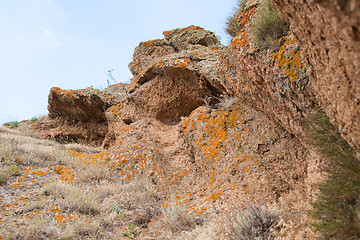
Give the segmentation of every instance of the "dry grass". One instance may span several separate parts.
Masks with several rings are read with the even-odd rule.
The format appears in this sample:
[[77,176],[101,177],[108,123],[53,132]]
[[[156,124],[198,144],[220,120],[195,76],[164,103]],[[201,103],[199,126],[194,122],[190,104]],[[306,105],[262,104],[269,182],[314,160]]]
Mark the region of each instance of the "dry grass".
[[245,213],[240,211],[237,214],[234,219],[234,226],[233,231],[234,235],[234,239],[241,240],[256,239],[263,240],[274,239],[271,229],[278,223],[279,217],[276,213],[271,211],[266,207],[261,207],[254,205],[248,207],[248,209]]
[[226,23],[226,27],[225,29],[228,34],[232,37],[235,37],[240,30],[241,30],[243,26],[240,23],[240,19],[241,15],[244,10],[245,6],[248,1],[249,0],[239,0],[236,7],[235,7],[231,16],[227,18]]
[[317,200],[313,205],[314,208],[312,214],[316,221],[314,225],[319,232],[327,239],[356,239],[360,238],[360,194],[360,164],[355,151],[342,137],[338,130],[330,121],[326,114],[323,111],[319,110],[313,114],[309,124],[310,126],[310,141],[322,155],[325,161],[326,165],[325,171],[327,175],[326,180],[319,185],[320,193]]
[[100,207],[99,200],[96,195],[89,190],[86,186],[80,186],[82,185],[74,186],[76,185],[71,186],[61,183],[53,183],[44,186],[42,190],[44,195],[49,195],[54,197],[63,199],[62,204],[64,208],[69,211],[76,211],[82,214],[89,215],[94,215],[100,213]]
[[[6,183],[6,182],[9,178],[13,176],[17,176],[20,175],[20,169],[17,167],[13,165],[8,166],[5,170],[1,171],[0,170],[0,184],[2,183]],[[1,170],[1,167],[0,169]]]
[[172,233],[187,231],[188,231],[195,228],[196,224],[195,223],[196,218],[194,216],[187,214],[186,209],[173,203],[168,208],[164,209],[164,225],[172,231]]
[[286,35],[289,29],[289,25],[288,21],[281,16],[277,9],[268,2],[264,0],[258,9],[257,13],[251,22],[250,36],[252,40],[258,48],[263,49],[271,48],[276,50],[280,47],[278,41],[281,37]]

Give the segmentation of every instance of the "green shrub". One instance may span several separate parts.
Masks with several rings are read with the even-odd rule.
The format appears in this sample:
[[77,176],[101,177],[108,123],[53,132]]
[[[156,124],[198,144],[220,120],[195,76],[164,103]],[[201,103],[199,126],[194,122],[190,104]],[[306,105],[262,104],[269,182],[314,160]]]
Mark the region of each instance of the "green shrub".
[[10,122],[7,124],[9,128],[17,128],[19,126],[19,122],[17,121],[14,121]]
[[30,123],[33,123],[38,121],[40,119],[36,117],[34,117],[30,119]]
[[263,1],[259,7],[256,15],[252,18],[251,23],[250,36],[255,45],[259,48],[264,49],[270,48],[275,50],[279,48],[279,44],[278,40],[283,36],[287,35],[289,29],[289,25],[288,21],[281,17],[277,9],[271,5],[268,1]]
[[239,0],[236,7],[234,9],[232,14],[226,21],[226,27],[225,29],[228,34],[233,37],[235,37],[242,27],[240,23],[240,17],[242,13],[244,10],[245,6],[248,1],[249,0]]
[[324,112],[319,111],[312,115],[310,127],[311,127],[311,140],[313,145],[319,150],[326,162],[326,168],[324,169],[327,175],[326,180],[319,185],[320,194],[317,200],[314,204],[312,214],[317,220],[314,225],[319,232],[327,239],[356,239],[360,238],[360,163],[356,157],[355,151],[351,147],[341,136],[337,129],[330,123],[329,119]]

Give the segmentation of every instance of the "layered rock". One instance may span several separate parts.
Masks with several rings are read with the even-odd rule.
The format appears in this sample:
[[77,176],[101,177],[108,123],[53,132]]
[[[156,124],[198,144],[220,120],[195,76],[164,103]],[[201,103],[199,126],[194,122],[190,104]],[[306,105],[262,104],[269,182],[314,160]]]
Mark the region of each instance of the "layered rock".
[[360,2],[355,0],[345,1],[329,0],[331,1],[314,1],[310,0],[302,1],[293,1],[271,0],[274,4],[285,17],[289,19],[291,30],[299,42],[302,49],[302,58],[308,74],[312,81],[312,85],[321,105],[335,125],[338,127],[343,136],[355,149],[360,150],[360,83],[359,79],[360,73],[360,32],[359,28],[360,24]]
[[90,88],[79,90],[62,90],[59,88],[55,87],[50,90],[48,103],[49,117],[42,119],[34,124],[34,128],[40,131],[39,134],[45,138],[53,138],[61,142],[80,142],[87,143],[98,146],[102,145],[108,133],[108,123],[105,113],[106,109],[118,102],[115,97],[96,89]]

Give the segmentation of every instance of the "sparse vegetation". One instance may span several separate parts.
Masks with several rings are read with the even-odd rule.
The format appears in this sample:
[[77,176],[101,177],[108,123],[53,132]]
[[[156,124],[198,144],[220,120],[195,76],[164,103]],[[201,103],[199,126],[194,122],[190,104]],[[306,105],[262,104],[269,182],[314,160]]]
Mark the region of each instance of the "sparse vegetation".
[[226,24],[226,31],[230,36],[235,37],[237,34],[242,28],[243,27],[240,22],[241,18],[241,15],[245,8],[245,6],[248,1],[249,0],[239,0],[237,5],[234,9],[232,15],[227,19]]
[[9,177],[13,176],[17,176],[20,175],[20,170],[17,166],[11,165],[8,167],[0,173],[0,184],[3,183],[5,183]]
[[279,217],[277,213],[271,211],[266,207],[261,207],[254,205],[248,207],[248,211],[244,213],[239,211],[237,215],[235,216],[234,221],[234,226],[233,230],[235,239],[240,240],[259,239],[263,240],[274,239],[274,236],[272,235],[271,228],[277,224]]
[[18,127],[20,123],[17,121],[13,121],[6,124],[9,128],[17,128]]
[[40,119],[37,117],[33,117],[30,119],[30,123],[33,123],[38,121]]
[[355,152],[351,147],[341,136],[337,129],[331,123],[329,119],[323,111],[318,111],[312,115],[310,126],[311,128],[311,141],[321,153],[326,161],[326,166],[325,171],[327,174],[326,180],[319,185],[320,194],[313,207],[312,215],[317,219],[314,225],[319,232],[327,239],[355,239],[360,238],[360,169],[360,162],[356,157]]
[[271,5],[268,1],[264,0],[259,7],[256,14],[252,19],[251,22],[250,37],[254,43],[258,48],[265,49],[269,48],[272,49],[277,49],[280,47],[278,41],[281,37],[286,35],[289,29],[289,24],[287,20],[283,18],[275,7]]
[[195,217],[191,215],[187,214],[185,208],[181,210],[181,207],[174,204],[173,204],[164,210],[164,214],[165,218],[164,222],[167,227],[170,228],[173,233],[175,232],[188,231],[191,229],[195,228]]

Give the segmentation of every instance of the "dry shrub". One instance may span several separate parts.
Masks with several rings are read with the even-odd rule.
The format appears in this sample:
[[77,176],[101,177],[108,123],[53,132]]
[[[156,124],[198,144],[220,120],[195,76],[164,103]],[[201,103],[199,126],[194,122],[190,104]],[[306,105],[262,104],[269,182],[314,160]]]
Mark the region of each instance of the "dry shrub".
[[92,163],[88,165],[86,165],[82,164],[75,168],[77,169],[76,174],[77,178],[81,181],[89,181],[93,180],[98,181],[106,179],[110,179],[112,175],[108,165],[106,165],[99,163]]
[[219,98],[218,97],[219,103],[217,105],[218,109],[225,111],[229,110],[234,104],[238,102],[238,98],[232,96],[226,95],[224,95]]
[[233,226],[234,239],[241,240],[255,239],[268,240],[275,238],[270,230],[278,223],[279,217],[276,213],[271,211],[266,207],[261,207],[254,205],[249,206],[247,212],[244,213],[239,211],[234,219],[234,228]]
[[231,16],[227,18],[226,23],[226,27],[225,29],[228,34],[232,37],[235,37],[237,34],[242,28],[241,24],[240,23],[240,17],[242,13],[244,10],[245,6],[248,1],[249,0],[239,0],[236,7],[235,7]]
[[169,228],[172,232],[173,233],[185,231],[188,231],[195,228],[196,224],[196,220],[194,216],[187,214],[185,208],[183,208],[173,203],[168,208],[164,209],[163,214],[164,212],[164,225]]

